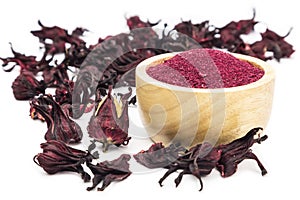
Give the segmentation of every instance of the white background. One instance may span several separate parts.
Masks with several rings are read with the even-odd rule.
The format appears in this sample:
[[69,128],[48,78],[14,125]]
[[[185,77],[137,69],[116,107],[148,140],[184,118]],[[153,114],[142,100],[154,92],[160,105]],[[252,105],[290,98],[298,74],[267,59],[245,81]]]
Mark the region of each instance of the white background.
[[298,183],[300,177],[299,172],[299,116],[300,110],[299,101],[300,72],[299,41],[299,11],[295,0],[273,1],[250,0],[238,1],[229,0],[223,1],[146,1],[117,1],[113,0],[105,1],[59,1],[53,0],[48,2],[36,1],[18,1],[12,0],[1,3],[0,18],[1,31],[0,38],[0,57],[12,56],[8,43],[12,42],[15,50],[29,54],[39,54],[39,44],[37,39],[30,34],[30,30],[35,30],[39,28],[37,22],[39,18],[47,26],[57,25],[72,30],[79,25],[90,30],[85,39],[95,44],[98,37],[116,34],[127,30],[126,22],[124,16],[140,15],[142,19],[154,22],[161,19],[162,23],[168,23],[170,28],[182,20],[191,20],[195,23],[209,19],[213,25],[222,26],[232,20],[247,19],[252,17],[252,8],[255,7],[257,12],[256,20],[264,22],[270,29],[282,35],[286,34],[290,27],[294,28],[287,41],[293,44],[296,51],[290,59],[284,59],[279,63],[275,61],[269,61],[277,71],[272,116],[264,133],[269,135],[269,139],[261,145],[256,145],[253,149],[269,172],[266,176],[262,177],[258,168],[254,161],[245,161],[240,165],[237,173],[231,177],[223,179],[216,170],[203,179],[205,189],[198,193],[199,183],[195,178],[188,176],[184,177],[180,186],[176,189],[173,181],[176,175],[170,176],[161,188],[157,182],[164,172],[163,170],[157,172],[140,174],[134,174],[124,181],[110,186],[103,192],[92,191],[88,192],[84,189],[92,183],[83,184],[79,176],[67,173],[51,176],[47,175],[42,169],[34,164],[32,160],[33,156],[40,151],[39,144],[44,141],[43,135],[46,130],[46,125],[29,119],[29,102],[21,102],[14,99],[10,85],[18,73],[18,68],[11,73],[6,73],[0,70],[1,89],[0,108],[0,156],[1,162],[0,193],[1,199],[104,199],[111,198],[156,199],[160,198],[177,199],[187,198],[208,199],[232,199],[277,198],[294,199],[299,198]]

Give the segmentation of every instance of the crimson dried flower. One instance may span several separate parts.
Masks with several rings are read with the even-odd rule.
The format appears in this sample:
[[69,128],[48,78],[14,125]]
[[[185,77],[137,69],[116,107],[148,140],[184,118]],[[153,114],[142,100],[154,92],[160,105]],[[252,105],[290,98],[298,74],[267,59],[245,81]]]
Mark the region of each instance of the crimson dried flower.
[[229,23],[223,27],[216,30],[216,33],[220,35],[220,37],[215,39],[215,45],[220,48],[225,48],[231,51],[235,52],[237,48],[240,44],[244,43],[240,36],[243,34],[248,34],[254,30],[254,25],[258,23],[258,22],[254,20],[255,16],[255,10],[253,10],[253,16],[251,19],[245,20],[241,20],[237,22],[233,21]]
[[215,168],[220,171],[222,177],[226,177],[230,176],[236,172],[238,164],[245,159],[255,159],[262,171],[262,175],[265,175],[267,172],[256,156],[251,150],[250,147],[255,143],[259,143],[267,139],[267,135],[253,139],[262,128],[254,128],[248,132],[245,136],[227,144],[214,147],[208,143],[199,144],[185,151],[173,151],[170,161],[170,155],[169,150],[173,146],[165,147],[160,143],[153,144],[147,151],[142,151],[135,155],[134,156],[137,162],[149,168],[159,168],[163,167],[168,169],[167,171],[159,181],[159,184],[162,186],[163,181],[171,174],[178,171],[181,171],[178,176],[174,181],[177,187],[185,174],[190,174],[196,177],[200,183],[200,190],[204,189],[201,177],[210,174],[213,169]]
[[43,153],[40,153],[34,156],[34,162],[45,170],[49,174],[54,174],[65,171],[75,172],[79,173],[84,181],[85,182],[89,181],[91,178],[89,174],[85,172],[82,166],[86,161],[88,163],[92,161],[93,157],[89,152],[82,151],[68,146],[64,142],[54,140],[50,140],[45,143],[40,144],[42,149],[43,149]]
[[90,137],[103,144],[103,151],[106,151],[111,144],[118,146],[123,145],[127,145],[130,138],[128,135],[129,120],[128,115],[128,99],[131,95],[131,91],[127,94],[122,96],[120,101],[118,102],[116,98],[111,95],[111,86],[108,93],[102,100],[98,105],[93,116],[91,118],[88,127],[88,132]]
[[238,164],[244,160],[245,159],[254,159],[257,163],[261,170],[262,175],[266,175],[267,171],[262,164],[258,159],[256,155],[251,151],[250,147],[255,143],[260,143],[268,138],[265,134],[261,138],[259,134],[257,139],[253,138],[257,135],[258,132],[262,130],[262,128],[255,128],[251,130],[245,135],[245,136],[225,145],[221,145],[216,148],[222,151],[221,157],[217,164],[217,168],[220,172],[222,177],[226,177],[230,176],[236,172]]
[[56,103],[51,95],[45,95],[38,98],[34,99],[30,102],[30,116],[34,119],[39,119],[43,121],[46,121],[48,129],[45,135],[45,140],[57,140],[62,141],[66,143],[77,143],[81,141],[82,137],[82,132],[80,126],[69,117],[67,113],[63,112],[63,111],[59,104]]
[[154,168],[166,167],[179,158],[180,153],[184,152],[185,150],[186,149],[182,147],[177,145],[171,144],[170,146],[166,147],[160,142],[158,143],[154,143],[149,149],[145,151],[143,150],[133,156],[137,162],[151,169]]
[[[230,22],[224,26],[220,28],[214,26],[208,23],[210,21],[204,21],[200,23],[194,24],[190,21],[184,21],[174,26],[174,30],[175,30],[192,38],[199,43],[202,47],[207,48],[212,48],[216,47],[219,48],[226,49],[231,52],[244,54],[259,58],[263,60],[273,59],[274,57],[278,62],[282,58],[288,58],[293,54],[294,50],[292,45],[288,43],[284,40],[289,33],[285,36],[279,36],[274,32],[267,29],[265,33],[262,33],[262,40],[249,44],[243,41],[241,35],[246,35],[254,31],[254,26],[258,23],[255,19],[255,10],[253,10],[253,17],[250,19],[235,21]],[[273,52],[274,55],[269,57],[265,57],[266,50],[267,51]]]
[[86,163],[94,175],[93,180],[93,184],[92,186],[87,188],[88,192],[89,191],[93,189],[102,181],[103,181],[102,185],[98,190],[98,191],[102,191],[114,181],[121,181],[125,179],[129,176],[130,176],[131,172],[129,169],[129,165],[128,161],[129,161],[131,157],[127,154],[123,154],[118,158],[114,160],[110,161],[106,161],[98,163],[95,165],[89,162]]
[[160,21],[161,20],[157,21],[159,22],[153,23],[148,22],[150,21],[144,22],[139,18],[139,16],[133,16],[127,19],[127,24],[130,30],[138,28],[151,27],[157,25]]
[[36,56],[27,56],[16,51],[12,48],[12,44],[11,46],[11,50],[13,54],[13,57],[4,58],[0,58],[0,61],[1,59],[3,63],[2,66],[5,67],[10,63],[16,63],[11,68],[7,69],[4,70],[7,72],[9,72],[13,70],[15,66],[20,66],[22,72],[23,70],[27,71],[30,71],[34,73],[35,75],[39,70],[39,61],[36,60]]
[[72,104],[72,94],[74,87],[74,82],[71,80],[65,80],[67,81],[59,85],[60,86],[56,88],[55,93],[55,101],[61,105],[66,103],[68,104]]
[[294,50],[292,45],[286,42],[285,39],[289,34],[291,30],[284,36],[280,36],[274,32],[268,29],[263,33],[261,34],[262,38],[262,40],[254,43],[250,46],[255,55],[256,54],[260,55],[264,58],[266,52],[269,51],[273,53],[273,56],[265,58],[266,59],[270,59],[275,58],[278,62],[282,58],[287,58],[291,56],[295,50]]
[[32,72],[28,71],[24,71],[15,79],[12,85],[13,92],[14,96],[17,100],[29,100],[36,96],[40,94],[44,94],[45,92],[46,87],[47,87],[43,80],[39,81],[36,79]]
[[48,88],[56,87],[60,87],[66,83],[64,82],[68,82],[70,78],[67,72],[68,68],[65,64],[61,64],[54,67],[53,66],[49,66],[43,70],[42,71],[42,76],[44,81]]
[[[61,28],[57,26],[49,27],[44,26],[41,22],[42,21],[38,21],[38,23],[41,27],[43,29],[30,32],[41,40],[39,41],[45,45],[45,54],[53,55],[56,54],[61,53],[65,53],[66,49],[66,43],[75,44],[79,46],[82,43],[86,43],[81,39],[79,38],[83,33],[85,29],[76,28],[72,33],[70,36],[67,31],[67,30]],[[50,43],[46,43],[46,39],[49,39],[53,41]],[[77,31],[80,30],[82,31]]]
[[213,148],[209,143],[204,143],[198,145],[186,152],[183,156],[179,157],[177,161],[174,162],[168,166],[168,170],[159,181],[160,186],[162,186],[163,181],[171,174],[179,170],[181,170],[181,171],[178,176],[174,181],[177,187],[180,183],[184,174],[190,174],[194,176],[199,180],[200,184],[200,192],[203,188],[203,185],[201,177],[210,174],[212,170],[215,166],[218,160],[220,159],[221,151]]
[[209,30],[213,27],[209,24],[209,21],[204,21],[198,24],[194,24],[190,21],[184,21],[180,23],[176,25],[175,24],[174,30],[175,30],[192,38],[199,43],[202,47],[207,48],[211,48],[213,47],[213,43],[215,32],[215,30]]

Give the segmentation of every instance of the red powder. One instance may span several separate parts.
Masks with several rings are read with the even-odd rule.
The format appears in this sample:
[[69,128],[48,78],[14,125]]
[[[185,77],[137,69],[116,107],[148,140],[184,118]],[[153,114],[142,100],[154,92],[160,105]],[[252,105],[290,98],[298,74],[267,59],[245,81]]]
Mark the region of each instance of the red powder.
[[163,63],[156,66],[150,67],[147,69],[147,73],[153,78],[160,81],[174,85],[193,88],[226,88],[244,85],[254,82],[260,79],[264,74],[263,70],[254,66],[246,61],[239,60],[232,55],[219,50],[211,49],[193,49],[176,55]]

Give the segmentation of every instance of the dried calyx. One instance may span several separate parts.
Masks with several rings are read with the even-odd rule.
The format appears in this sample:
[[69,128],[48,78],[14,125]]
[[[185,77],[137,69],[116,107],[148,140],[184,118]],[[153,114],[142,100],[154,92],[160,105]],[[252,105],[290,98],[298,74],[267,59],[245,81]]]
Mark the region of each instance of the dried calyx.
[[132,88],[127,94],[123,94],[118,102],[117,97],[112,96],[111,91],[112,93],[112,88],[110,87],[107,96],[103,97],[96,107],[94,114],[91,118],[89,124],[87,128],[89,136],[99,142],[103,144],[103,151],[107,151],[108,147],[111,145],[119,146],[122,145],[127,145],[130,139],[131,139],[128,135],[129,122],[128,113],[128,100],[132,92]]
[[[246,159],[254,159],[261,170],[262,175],[268,173],[262,164],[250,148],[255,143],[260,143],[268,138],[265,134],[262,138],[258,132],[262,130],[261,128],[254,128],[247,133],[244,137],[235,140],[228,144],[216,146],[215,147],[208,143],[199,144],[187,150],[182,150],[182,148],[176,148],[172,145],[165,147],[160,143],[153,144],[147,151],[142,151],[135,155],[134,156],[137,162],[149,168],[167,168],[167,171],[159,181],[159,184],[162,186],[163,181],[172,173],[180,171],[179,175],[174,181],[177,187],[181,182],[183,175],[190,174],[196,177],[200,183],[200,190],[204,189],[201,177],[210,174],[215,167],[220,172],[222,177],[228,177],[232,175],[236,172],[239,163]],[[258,138],[254,137],[258,136]]]
[[49,174],[53,174],[65,171],[76,172],[80,174],[85,183],[86,182],[90,181],[91,177],[87,172],[85,172],[82,166],[85,162],[92,162],[93,156],[89,152],[85,152],[68,146],[64,143],[59,141],[54,140],[50,140],[45,143],[40,144],[43,152],[38,154],[34,157],[34,161],[41,167]]
[[45,135],[46,141],[53,140],[61,141],[68,144],[71,143],[79,143],[81,140],[83,135],[80,126],[68,116],[68,113],[55,101],[51,95],[44,95],[40,97],[33,99],[30,103],[30,115],[32,119],[38,119],[42,121],[46,121],[48,129]]
[[116,181],[121,181],[127,178],[131,173],[129,169],[129,164],[130,156],[126,154],[121,155],[120,157],[114,160],[110,161],[104,161],[99,163],[95,165],[91,163],[96,157],[88,151],[84,151],[73,148],[60,141],[50,140],[40,145],[44,152],[37,154],[34,158],[34,162],[45,170],[49,174],[55,174],[61,172],[74,172],[80,174],[84,182],[90,182],[91,176],[84,169],[83,164],[87,164],[86,165],[94,175],[92,182],[94,182],[92,186],[87,188],[89,191],[93,189],[102,181],[103,181],[102,187],[97,189],[102,192],[111,182]]

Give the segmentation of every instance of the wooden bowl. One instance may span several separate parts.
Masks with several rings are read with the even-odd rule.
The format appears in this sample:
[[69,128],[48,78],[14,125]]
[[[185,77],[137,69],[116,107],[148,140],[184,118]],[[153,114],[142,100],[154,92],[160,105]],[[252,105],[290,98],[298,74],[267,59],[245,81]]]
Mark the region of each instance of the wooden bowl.
[[152,57],[141,62],[136,69],[136,83],[137,99],[140,115],[147,132],[153,141],[162,143],[168,145],[173,142],[179,142],[188,147],[206,141],[214,145],[221,144],[225,144],[243,136],[251,129],[257,127],[265,128],[270,116],[272,105],[275,75],[274,69],[265,62],[259,59],[253,57],[237,54],[232,54],[239,59],[245,60],[251,63],[256,67],[263,69],[265,73],[263,77],[257,81],[247,85],[235,87],[218,89],[207,89],[189,88],[172,85],[157,80],[149,76],[146,72],[147,68],[159,64],[177,54],[175,53],[168,53]]

